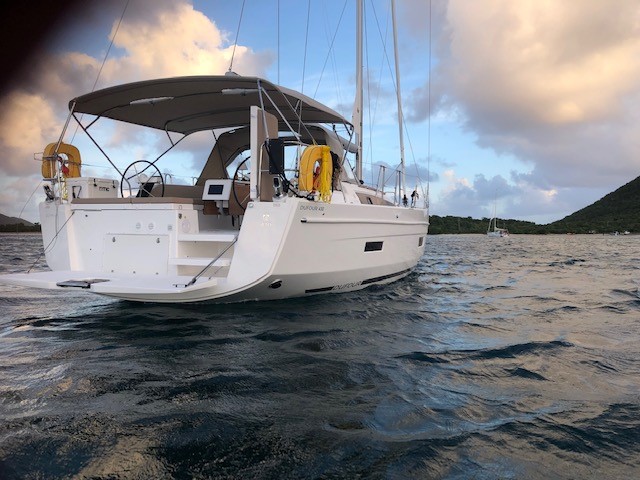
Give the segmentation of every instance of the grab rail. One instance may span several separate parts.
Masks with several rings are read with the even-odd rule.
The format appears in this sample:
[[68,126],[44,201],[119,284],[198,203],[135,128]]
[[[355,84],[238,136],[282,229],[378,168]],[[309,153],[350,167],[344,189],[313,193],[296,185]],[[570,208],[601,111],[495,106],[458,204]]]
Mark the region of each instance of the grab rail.
[[175,284],[173,285],[176,287],[186,288],[194,284],[198,279],[201,276],[218,260],[237,242],[239,236],[236,236],[234,240],[216,257],[212,261],[193,277],[189,283],[183,285]]

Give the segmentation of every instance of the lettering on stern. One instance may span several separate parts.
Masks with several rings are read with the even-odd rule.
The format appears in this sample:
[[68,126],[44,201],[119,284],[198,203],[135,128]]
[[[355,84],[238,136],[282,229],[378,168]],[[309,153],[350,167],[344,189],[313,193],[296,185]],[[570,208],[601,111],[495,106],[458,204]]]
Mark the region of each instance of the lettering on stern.
[[363,284],[362,280],[357,282],[348,283],[346,284],[333,286],[332,289],[334,291],[349,289],[357,287]]

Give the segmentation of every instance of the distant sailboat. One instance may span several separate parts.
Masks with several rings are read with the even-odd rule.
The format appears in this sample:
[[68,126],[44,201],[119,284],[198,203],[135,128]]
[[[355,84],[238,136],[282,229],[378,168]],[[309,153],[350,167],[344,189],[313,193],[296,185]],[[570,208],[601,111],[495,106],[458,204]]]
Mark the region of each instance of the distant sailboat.
[[496,237],[501,238],[509,236],[509,231],[505,228],[498,228],[497,223],[497,218],[496,213],[497,201],[494,205],[494,209],[493,216],[490,220],[487,232],[487,236],[492,237]]

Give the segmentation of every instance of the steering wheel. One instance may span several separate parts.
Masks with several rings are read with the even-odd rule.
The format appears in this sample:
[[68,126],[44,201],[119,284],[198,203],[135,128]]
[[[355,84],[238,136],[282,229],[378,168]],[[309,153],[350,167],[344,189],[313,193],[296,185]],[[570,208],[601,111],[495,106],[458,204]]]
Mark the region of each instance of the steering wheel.
[[[161,184],[161,192],[159,196],[163,198],[165,191],[165,184],[161,172],[155,164],[146,160],[139,160],[133,162],[127,167],[122,175],[120,186],[121,197],[124,197],[124,192],[123,187],[126,182],[129,187],[129,191],[131,194],[131,189],[130,180],[137,177],[141,185],[136,197],[149,196],[156,197],[151,192],[151,190],[156,183]],[[141,175],[149,168],[154,169],[160,182],[151,182],[148,181],[140,182]],[[138,168],[139,164],[147,164],[140,172]],[[127,177],[127,173],[131,169],[133,169],[135,173]]]
[[236,169],[232,178],[233,178],[232,187],[232,191],[234,198],[243,211],[246,211],[246,207],[243,207],[242,203],[239,199],[237,195],[236,188],[236,179],[241,168],[250,158],[250,156],[247,156],[243,161],[239,163]]

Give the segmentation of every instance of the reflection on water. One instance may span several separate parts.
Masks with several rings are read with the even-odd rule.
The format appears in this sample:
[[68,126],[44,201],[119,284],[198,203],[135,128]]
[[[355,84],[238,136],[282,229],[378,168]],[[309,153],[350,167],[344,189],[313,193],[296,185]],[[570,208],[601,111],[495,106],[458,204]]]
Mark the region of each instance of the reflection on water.
[[[50,292],[0,286],[0,478],[612,478],[635,478],[640,472],[640,424],[638,250],[636,237],[562,236],[512,236],[507,239],[488,239],[483,236],[429,236],[427,252],[415,272],[400,282],[359,292],[274,302],[227,305],[152,305],[124,302],[72,292]],[[42,244],[37,236],[1,236],[0,272],[27,268],[38,258]]]

